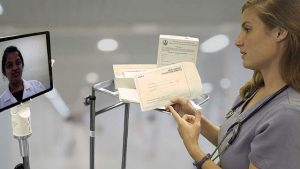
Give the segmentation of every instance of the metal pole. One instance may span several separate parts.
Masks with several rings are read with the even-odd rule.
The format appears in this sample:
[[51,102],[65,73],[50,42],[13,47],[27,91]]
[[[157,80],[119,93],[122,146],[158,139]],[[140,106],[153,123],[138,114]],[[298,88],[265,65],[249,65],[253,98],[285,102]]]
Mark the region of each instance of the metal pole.
[[127,103],[122,102],[120,102],[114,105],[109,106],[100,110],[95,113],[96,116],[105,112],[111,110],[115,108],[123,105]]
[[20,153],[23,159],[23,168],[26,169],[30,169],[29,158],[29,146],[27,138],[30,136],[16,136],[17,140],[18,140],[19,144]]
[[129,116],[129,112],[130,104],[128,103],[126,103],[125,106],[124,124],[123,139],[123,144],[122,159],[122,164],[121,169],[126,169],[126,158],[127,148],[128,132],[128,126]]
[[95,91],[93,87],[92,88],[92,96],[90,98],[90,102],[91,100],[90,105],[90,169],[94,169],[94,156],[95,140],[95,115],[96,117],[95,112],[95,102],[96,98],[95,95]]
[[95,109],[95,99],[96,101],[95,92],[98,91],[110,94],[110,95],[117,96],[118,93],[114,91],[110,91],[109,89],[102,88],[98,88],[102,86],[105,87],[108,87],[112,85],[113,85],[113,81],[109,81],[103,82],[93,86],[92,89],[92,95],[85,98],[85,100],[84,104],[86,105],[90,105],[90,169],[94,169],[95,157],[95,149],[95,117],[98,115],[122,105],[125,105],[124,126],[123,137],[122,164],[121,169],[126,169],[126,158],[127,148],[128,130],[129,110],[130,103],[126,103],[120,102],[114,105],[109,106],[96,112]]
[[114,105],[109,106],[100,110],[96,112],[95,109],[95,99],[96,101],[95,92],[95,88],[92,88],[92,95],[86,98],[84,104],[86,105],[90,105],[90,169],[94,169],[95,168],[94,163],[95,165],[95,120],[96,116],[110,110],[123,105],[126,103],[120,102]]
[[29,157],[27,156],[28,157],[23,157],[23,163],[24,169],[30,169],[29,161]]

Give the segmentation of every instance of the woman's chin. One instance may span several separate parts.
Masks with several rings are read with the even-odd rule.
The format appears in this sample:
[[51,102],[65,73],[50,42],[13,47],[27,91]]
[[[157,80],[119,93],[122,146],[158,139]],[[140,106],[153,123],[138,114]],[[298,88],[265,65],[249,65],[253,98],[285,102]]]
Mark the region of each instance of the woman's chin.
[[13,78],[15,79],[11,79],[10,82],[11,83],[17,83],[22,81],[22,78]]
[[244,62],[243,63],[243,67],[247,69],[254,70],[256,69],[252,68],[254,67]]

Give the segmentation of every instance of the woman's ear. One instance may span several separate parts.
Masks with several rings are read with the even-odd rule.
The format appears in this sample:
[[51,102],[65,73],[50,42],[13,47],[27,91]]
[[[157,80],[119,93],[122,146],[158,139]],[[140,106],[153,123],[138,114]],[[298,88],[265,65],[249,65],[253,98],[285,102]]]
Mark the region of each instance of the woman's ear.
[[278,28],[275,28],[275,34],[276,32],[275,36],[277,37],[275,37],[277,42],[281,42],[282,41],[287,37],[288,33],[289,32],[285,29],[280,27],[276,27]]

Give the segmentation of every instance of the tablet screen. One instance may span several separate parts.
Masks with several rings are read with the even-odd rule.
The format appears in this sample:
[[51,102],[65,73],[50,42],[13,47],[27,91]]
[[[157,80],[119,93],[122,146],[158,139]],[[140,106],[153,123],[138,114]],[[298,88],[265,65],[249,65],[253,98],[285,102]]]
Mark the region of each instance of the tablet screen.
[[0,112],[7,109],[26,101],[30,99],[41,95],[53,89],[52,69],[51,64],[50,39],[50,33],[47,31],[43,32],[40,32],[28,34],[18,35],[0,38],[1,70],[2,77],[0,79]]

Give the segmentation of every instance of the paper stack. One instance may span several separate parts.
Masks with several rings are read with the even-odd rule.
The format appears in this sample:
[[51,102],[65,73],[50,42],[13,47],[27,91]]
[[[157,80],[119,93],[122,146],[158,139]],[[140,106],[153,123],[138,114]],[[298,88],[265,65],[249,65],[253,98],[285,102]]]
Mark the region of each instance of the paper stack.
[[117,88],[119,93],[119,97],[120,101],[129,102],[139,103],[139,100],[137,95],[136,88],[134,80],[134,77],[138,75],[139,73],[156,68],[157,68],[157,65],[155,64],[114,64],[113,67],[115,77],[114,82],[115,80],[115,88]]
[[183,97],[188,99],[192,99],[202,94],[202,89],[201,80],[195,65],[197,59],[197,55],[199,40],[195,38],[178,36],[166,35],[160,35],[159,45],[157,59],[157,64],[128,64],[122,65],[114,64],[113,68],[115,76],[115,88],[118,88],[119,96],[120,101],[129,102],[140,103],[142,111],[147,111],[167,105],[172,98],[177,97]]
[[160,35],[159,39],[159,43],[157,57],[157,63],[158,67],[164,66],[176,63],[183,62],[192,62],[196,64],[199,45],[199,39],[197,38],[181,36],[165,35]]

